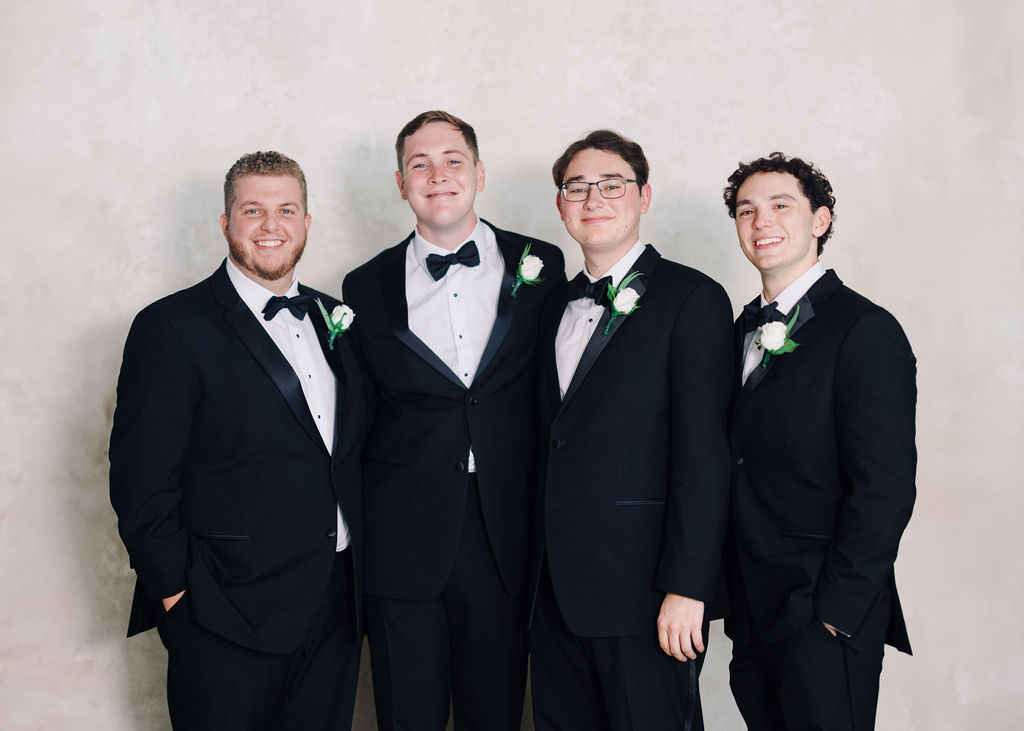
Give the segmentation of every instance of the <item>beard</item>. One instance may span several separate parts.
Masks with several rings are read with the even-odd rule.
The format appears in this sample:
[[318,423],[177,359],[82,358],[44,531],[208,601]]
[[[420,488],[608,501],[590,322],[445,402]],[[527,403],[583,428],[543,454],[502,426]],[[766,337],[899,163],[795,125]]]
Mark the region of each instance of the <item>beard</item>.
[[293,249],[291,257],[272,269],[267,268],[261,264],[252,256],[248,247],[256,245],[251,243],[245,244],[230,236],[226,236],[229,246],[229,255],[232,260],[240,269],[253,273],[266,282],[275,282],[290,274],[294,269],[301,258],[306,244],[306,236],[296,243]]

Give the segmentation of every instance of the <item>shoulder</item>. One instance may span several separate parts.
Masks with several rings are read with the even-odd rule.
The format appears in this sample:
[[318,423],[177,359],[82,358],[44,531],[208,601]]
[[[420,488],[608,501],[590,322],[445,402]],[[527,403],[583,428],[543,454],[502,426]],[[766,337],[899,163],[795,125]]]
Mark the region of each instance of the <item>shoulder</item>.
[[345,284],[360,282],[376,275],[390,266],[403,263],[407,246],[412,236],[411,232],[407,237],[397,244],[383,250],[350,272],[344,279]]
[[135,318],[136,322],[143,321],[170,320],[200,316],[204,317],[208,316],[216,301],[214,289],[214,281],[221,272],[219,271],[210,277],[196,284],[159,299],[142,309]]
[[[663,257],[658,260],[655,270],[651,273],[652,287],[656,284],[658,288],[667,289],[673,296],[686,300],[696,294],[705,299],[717,300],[729,305],[729,300],[724,287],[710,276],[696,269]],[[731,320],[731,304],[730,309]]]
[[510,246],[521,254],[526,247],[530,245],[530,254],[538,256],[547,264],[560,263],[564,269],[564,256],[560,248],[539,238],[527,236],[519,233],[498,228],[488,221],[484,220],[485,224],[493,230],[499,245]]

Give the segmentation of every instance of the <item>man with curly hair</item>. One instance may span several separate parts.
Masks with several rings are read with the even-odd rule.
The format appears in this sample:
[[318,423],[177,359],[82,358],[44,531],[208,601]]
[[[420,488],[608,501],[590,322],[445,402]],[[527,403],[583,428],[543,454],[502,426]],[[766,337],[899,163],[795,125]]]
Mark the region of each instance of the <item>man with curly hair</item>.
[[762,293],[745,307],[736,324],[737,392],[730,427],[732,458],[731,538],[726,550],[732,607],[725,629],[734,642],[729,683],[749,729],[873,729],[884,643],[911,652],[892,569],[915,500],[915,358],[899,323],[886,311],[843,285],[833,270],[826,271],[819,257],[832,231],[835,201],[829,180],[810,163],[777,153],[738,166],[723,193],[744,254],[761,273]]

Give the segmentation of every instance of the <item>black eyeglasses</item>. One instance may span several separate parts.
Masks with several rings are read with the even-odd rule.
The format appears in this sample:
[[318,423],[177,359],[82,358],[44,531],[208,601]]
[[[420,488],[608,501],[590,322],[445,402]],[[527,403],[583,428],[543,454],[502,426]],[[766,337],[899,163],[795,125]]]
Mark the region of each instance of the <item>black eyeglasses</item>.
[[594,182],[572,181],[558,186],[565,201],[572,202],[581,202],[586,200],[589,196],[591,186],[596,186],[601,196],[606,199],[613,199],[621,197],[626,193],[626,184],[639,182],[635,179],[609,178]]

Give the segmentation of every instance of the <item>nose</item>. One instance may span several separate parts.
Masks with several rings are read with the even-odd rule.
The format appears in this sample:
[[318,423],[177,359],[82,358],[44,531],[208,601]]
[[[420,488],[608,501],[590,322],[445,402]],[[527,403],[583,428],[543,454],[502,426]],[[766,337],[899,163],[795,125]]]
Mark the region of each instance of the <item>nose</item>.
[[274,232],[279,226],[277,214],[273,212],[269,212],[262,220],[261,228],[268,232]]
[[447,171],[442,167],[440,167],[433,170],[430,176],[430,181],[433,183],[439,183],[446,182],[448,179]]
[[758,229],[764,228],[770,225],[773,220],[770,209],[765,210],[755,209],[754,214],[754,227]]
[[603,200],[597,185],[590,185],[588,189],[587,197],[583,202],[584,207],[589,208],[602,204]]

